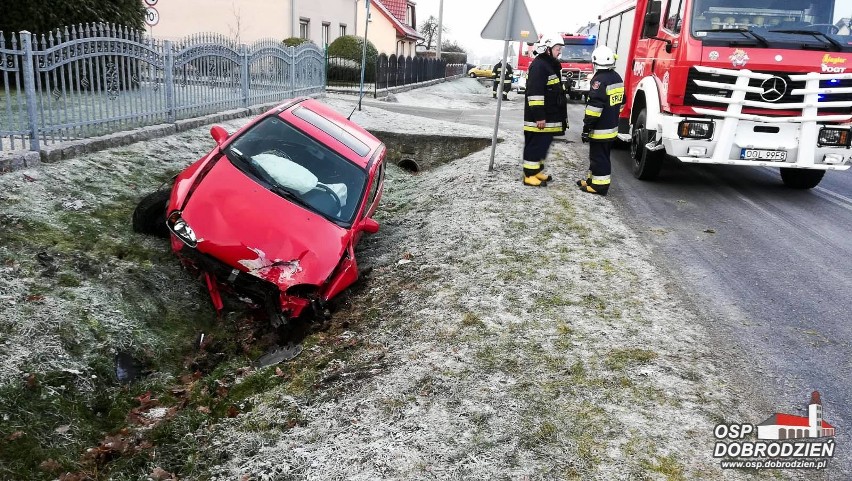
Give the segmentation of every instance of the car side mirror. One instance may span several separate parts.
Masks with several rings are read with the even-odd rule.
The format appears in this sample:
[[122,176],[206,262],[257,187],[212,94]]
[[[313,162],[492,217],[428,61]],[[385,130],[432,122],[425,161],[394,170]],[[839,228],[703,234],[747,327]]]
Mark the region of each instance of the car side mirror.
[[378,232],[380,227],[377,221],[371,218],[367,217],[360,222],[358,226],[358,230],[372,234]]
[[657,0],[649,2],[647,7],[647,11],[645,15],[642,33],[642,38],[649,38],[657,35],[659,29],[661,14],[661,8],[662,2]]
[[218,125],[214,125],[210,131],[211,137],[215,140],[217,144],[221,146],[224,142],[224,141],[228,139],[229,135],[227,131],[223,127]]

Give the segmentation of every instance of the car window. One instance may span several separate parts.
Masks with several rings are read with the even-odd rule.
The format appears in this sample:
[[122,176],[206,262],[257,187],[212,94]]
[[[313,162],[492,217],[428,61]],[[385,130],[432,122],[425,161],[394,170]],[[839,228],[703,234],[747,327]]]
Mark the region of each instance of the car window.
[[333,220],[342,223],[351,223],[363,194],[367,180],[365,171],[326,146],[277,117],[271,116],[262,120],[240,135],[228,148],[228,158],[239,168],[277,193]]

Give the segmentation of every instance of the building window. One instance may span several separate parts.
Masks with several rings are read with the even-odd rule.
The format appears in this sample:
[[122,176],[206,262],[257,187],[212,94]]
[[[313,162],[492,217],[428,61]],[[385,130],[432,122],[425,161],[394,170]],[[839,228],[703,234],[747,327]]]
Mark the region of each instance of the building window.
[[340,36],[344,36],[346,35],[347,27],[345,24],[340,24],[339,27],[339,34]]
[[305,39],[309,39],[309,33],[310,19],[304,18],[300,18],[300,38]]
[[323,22],[322,25],[322,44],[323,46],[327,46],[330,42],[330,23],[328,22]]
[[407,7],[406,14],[406,24],[409,26],[415,27],[416,23],[415,15],[414,6],[409,4]]

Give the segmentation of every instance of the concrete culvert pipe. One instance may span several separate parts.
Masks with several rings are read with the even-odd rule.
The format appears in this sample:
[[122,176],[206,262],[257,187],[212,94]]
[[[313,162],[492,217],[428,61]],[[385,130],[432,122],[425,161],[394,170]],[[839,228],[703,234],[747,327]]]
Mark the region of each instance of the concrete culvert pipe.
[[417,173],[420,171],[420,167],[418,163],[412,159],[406,158],[399,161],[398,164],[399,167],[409,172],[413,173]]

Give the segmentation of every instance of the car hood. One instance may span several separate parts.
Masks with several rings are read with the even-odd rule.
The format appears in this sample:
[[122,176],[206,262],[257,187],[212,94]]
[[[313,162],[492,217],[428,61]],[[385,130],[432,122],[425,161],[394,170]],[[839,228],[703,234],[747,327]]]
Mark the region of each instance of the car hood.
[[234,167],[228,159],[222,158],[196,187],[185,206],[181,216],[194,231],[198,239],[197,250],[213,257],[235,268],[271,282],[284,289],[295,284],[322,285],[333,272],[345,250],[349,231],[314,213],[271,192]]

